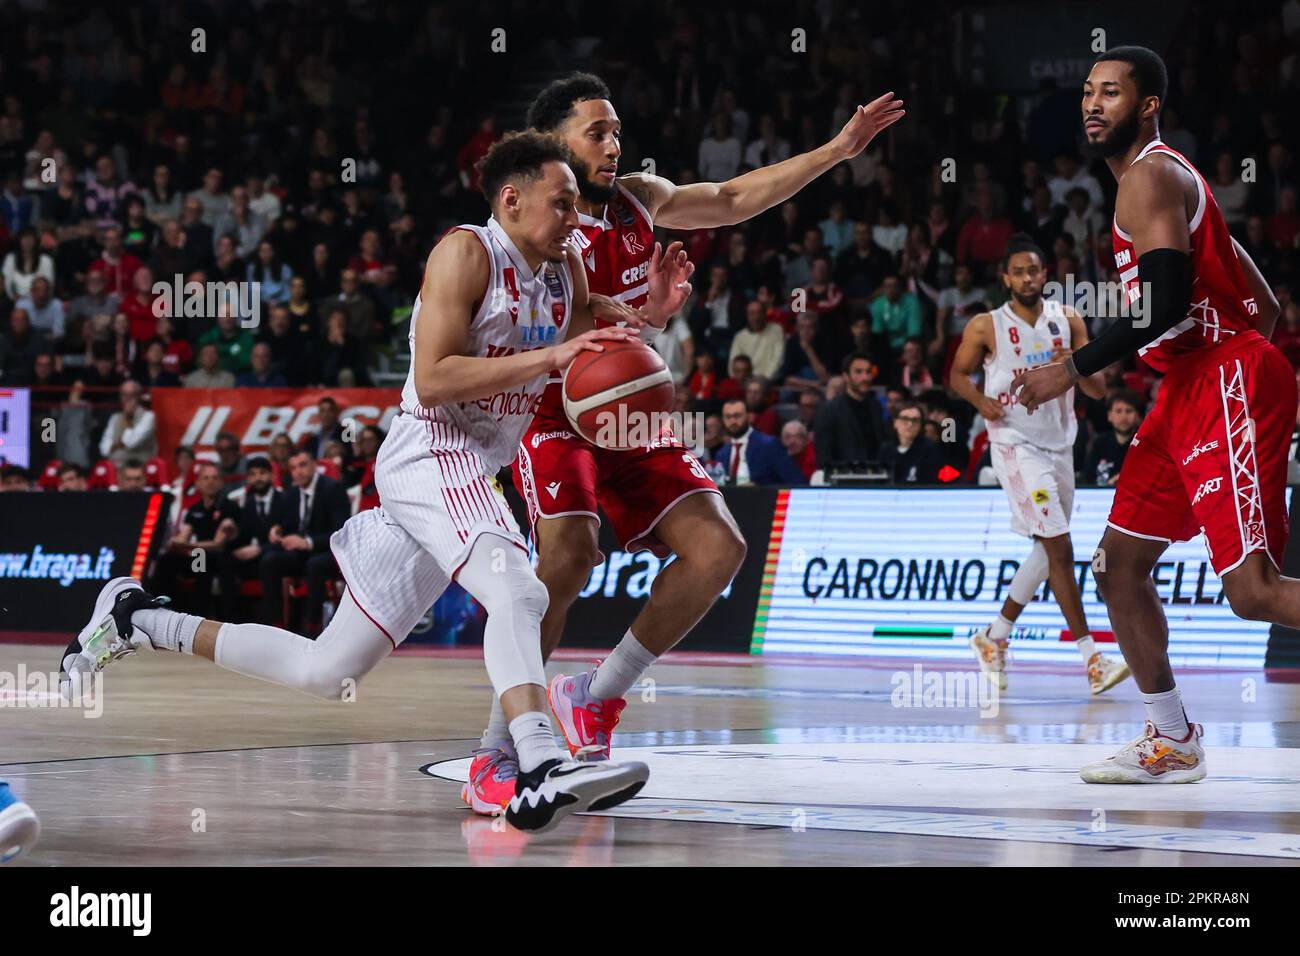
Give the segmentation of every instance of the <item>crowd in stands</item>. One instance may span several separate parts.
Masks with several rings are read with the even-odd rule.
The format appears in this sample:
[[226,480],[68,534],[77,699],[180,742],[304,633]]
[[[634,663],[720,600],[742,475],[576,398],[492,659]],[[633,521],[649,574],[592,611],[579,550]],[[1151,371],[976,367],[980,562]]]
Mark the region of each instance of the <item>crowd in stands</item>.
[[[1008,237],[1026,231],[1044,250],[1054,280],[1117,281],[1111,250],[1112,177],[1079,153],[1075,87],[1047,82],[1034,93],[984,89],[957,72],[955,56],[914,54],[953,49],[955,21],[903,3],[795,5],[771,19],[749,15],[744,4],[652,3],[652,15],[595,26],[564,5],[506,31],[529,52],[493,54],[489,11],[444,1],[424,6],[199,2],[153,8],[0,9],[0,386],[32,387],[36,415],[57,420],[57,444],[36,450],[33,472],[57,459],[74,488],[106,461],[127,483],[159,453],[151,409],[154,388],[342,387],[373,384],[383,361],[404,355],[406,323],[429,249],[449,224],[486,218],[473,165],[509,125],[498,105],[536,92],[513,77],[514,55],[554,76],[580,65],[606,78],[623,122],[623,170],[648,168],[679,183],[725,179],[820,145],[888,82],[907,100],[908,117],[861,154],[750,223],[680,234],[698,270],[695,293],[656,344],[678,383],[678,410],[706,416],[697,454],[720,482],[791,485],[848,471],[915,483],[986,481],[983,422],[945,386],[966,322],[1007,299],[998,271]],[[1282,310],[1274,342],[1300,363],[1300,214],[1294,161],[1300,130],[1283,120],[1300,87],[1300,0],[1234,18],[1189,10],[1166,54],[1171,79],[1162,135],[1203,170],[1231,228],[1271,281]],[[1082,482],[1109,484],[1160,381],[1138,360],[1107,370],[1107,399],[1076,397],[1080,428],[1075,462]],[[158,309],[154,282],[258,282],[259,302]],[[793,17],[806,17],[816,37],[802,60],[774,54],[767,40]],[[575,61],[576,37],[600,35]],[[194,50],[194,26],[206,28],[206,49]]]

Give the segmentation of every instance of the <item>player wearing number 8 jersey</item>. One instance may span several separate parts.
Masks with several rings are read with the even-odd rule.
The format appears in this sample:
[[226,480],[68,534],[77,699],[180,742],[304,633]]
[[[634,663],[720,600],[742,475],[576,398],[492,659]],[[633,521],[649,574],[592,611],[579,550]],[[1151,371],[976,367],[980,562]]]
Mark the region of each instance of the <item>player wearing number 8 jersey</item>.
[[[1076,310],[1042,297],[1046,276],[1043,253],[1026,234],[1011,238],[1002,265],[1002,279],[1011,297],[997,310],[975,316],[964,331],[953,365],[949,386],[977,407],[987,423],[993,468],[1011,506],[1013,532],[1030,537],[1034,544],[1014,576],[999,616],[970,637],[983,672],[996,676],[1000,687],[1006,689],[1005,658],[1013,624],[1047,579],[1084,662],[1092,695],[1101,694],[1129,676],[1127,666],[1097,651],[1086,620],[1076,574],[1070,527],[1074,495],[1073,446],[1077,431],[1072,389],[1031,414],[1013,401],[1012,382],[1021,370],[1060,361],[1087,342],[1087,329]],[[1095,399],[1105,394],[1099,375],[1079,380],[1080,388]],[[983,393],[973,386],[972,376],[983,366]]]
[[1083,86],[1084,135],[1092,151],[1104,158],[1119,183],[1113,227],[1115,260],[1136,315],[1120,319],[1064,364],[1031,370],[1016,377],[1019,399],[1031,411],[1068,389],[1072,381],[1136,352],[1165,377],[1155,405],[1138,431],[1123,466],[1099,556],[1097,580],[1119,642],[1145,700],[1148,720],[1143,734],[1113,757],[1082,769],[1081,777],[1095,783],[1180,783],[1202,779],[1207,771],[1199,726],[1188,723],[1167,653],[1167,624],[1151,572],[1169,543],[1203,533],[1211,561],[1234,611],[1244,618],[1300,627],[1300,581],[1279,574],[1288,529],[1285,496],[1288,451],[1297,405],[1294,371],[1269,340],[1278,311],[1277,302],[1249,256],[1231,237],[1209,187],[1196,168],[1159,140],[1158,117],[1168,82],[1160,56],[1142,47],[1119,47],[1099,57]]

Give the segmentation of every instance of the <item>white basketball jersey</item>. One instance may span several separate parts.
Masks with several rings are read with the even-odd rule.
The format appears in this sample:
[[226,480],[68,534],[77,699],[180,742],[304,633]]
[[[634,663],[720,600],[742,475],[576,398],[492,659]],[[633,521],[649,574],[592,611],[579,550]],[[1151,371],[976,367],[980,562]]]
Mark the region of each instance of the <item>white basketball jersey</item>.
[[1032,326],[1014,313],[1009,302],[991,313],[994,327],[994,350],[984,361],[984,394],[1000,402],[1005,418],[987,422],[990,442],[1004,444],[1029,444],[1048,450],[1063,450],[1073,446],[1077,432],[1077,421],[1074,411],[1074,388],[1037,408],[1032,415],[1021,405],[1015,402],[1012,392],[1012,380],[1021,372],[1051,362],[1054,348],[1072,348],[1070,325],[1058,301],[1042,299],[1042,310],[1036,323]]
[[[573,285],[567,262],[545,262],[534,272],[528,268],[526,261],[494,216],[485,226],[462,225],[457,228],[471,232],[485,245],[491,270],[483,300],[472,320],[466,356],[497,357],[557,344],[572,313]],[[423,305],[417,295],[410,323],[411,366],[402,393],[401,411],[430,422],[429,433],[421,433],[431,452],[466,451],[477,455],[492,473],[510,464],[516,456],[520,439],[538,408],[548,378],[545,372],[531,381],[480,399],[428,408],[420,404],[414,381],[416,362],[416,325]]]

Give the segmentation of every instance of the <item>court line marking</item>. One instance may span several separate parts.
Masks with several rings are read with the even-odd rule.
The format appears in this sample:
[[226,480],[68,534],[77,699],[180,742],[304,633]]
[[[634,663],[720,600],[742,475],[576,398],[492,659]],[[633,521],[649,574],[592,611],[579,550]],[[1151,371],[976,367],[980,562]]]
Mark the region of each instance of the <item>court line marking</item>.
[[[909,808],[885,809],[831,805],[685,799],[638,797],[622,806],[590,815],[623,818],[724,824],[798,830],[795,823],[807,829],[1075,845],[1104,849],[1120,848],[1248,856],[1300,860],[1300,834],[1146,825],[1106,822],[1102,831],[1094,832],[1093,823],[1064,819],[913,810]],[[470,757],[433,762],[418,768],[427,776],[461,784],[467,779]]]

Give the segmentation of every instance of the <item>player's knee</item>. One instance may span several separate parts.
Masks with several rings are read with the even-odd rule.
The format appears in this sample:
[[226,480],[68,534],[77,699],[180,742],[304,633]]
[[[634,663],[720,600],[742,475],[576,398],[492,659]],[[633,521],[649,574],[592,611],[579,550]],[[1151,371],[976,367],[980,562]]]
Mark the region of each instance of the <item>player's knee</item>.
[[548,579],[558,576],[587,579],[590,569],[599,565],[601,560],[598,540],[594,530],[584,523],[576,525],[570,530],[547,536],[539,551],[539,575]]
[[516,600],[521,612],[539,621],[544,616],[549,605],[549,593],[545,585],[536,577],[531,575],[519,582]]
[[692,536],[689,545],[678,557],[686,560],[701,573],[725,582],[731,580],[739,570],[747,551],[747,544],[737,528],[728,522],[715,521],[701,527]]
[[1233,613],[1243,620],[1268,622],[1274,620],[1271,590],[1259,582],[1225,582],[1225,589]]
[[346,672],[350,669],[341,666],[341,662],[331,660],[326,654],[308,655],[306,671],[298,688],[324,700],[345,701],[354,697],[362,675]]

